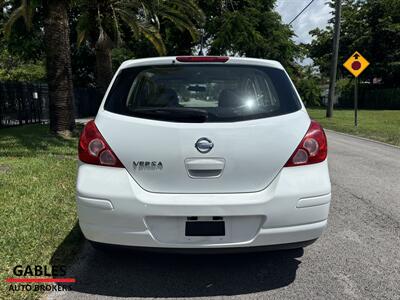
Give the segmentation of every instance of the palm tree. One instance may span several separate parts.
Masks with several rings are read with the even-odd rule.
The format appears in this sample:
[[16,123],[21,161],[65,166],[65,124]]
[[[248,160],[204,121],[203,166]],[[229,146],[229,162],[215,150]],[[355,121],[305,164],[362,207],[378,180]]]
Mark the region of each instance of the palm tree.
[[46,59],[47,79],[49,90],[50,131],[63,136],[69,136],[75,127],[73,90],[71,64],[68,17],[68,0],[22,0],[17,8],[12,6],[17,2],[15,1],[0,0],[0,6],[7,12],[11,9],[11,13],[4,27],[5,34],[9,35],[13,26],[18,19],[23,18],[27,28],[30,29],[32,25],[33,14],[40,5],[43,9],[44,19],[43,27]]
[[166,55],[166,49],[160,34],[160,20],[168,20],[182,31],[187,29],[195,41],[198,37],[198,26],[202,24],[204,20],[204,14],[197,5],[194,0],[79,0],[78,5],[81,14],[77,24],[78,38],[78,46],[85,40],[91,41],[95,50],[96,56],[96,85],[100,96],[103,95],[113,75],[111,55],[112,49],[122,42],[121,26],[126,26],[131,30],[135,38],[138,38],[141,34],[152,43],[159,55]]

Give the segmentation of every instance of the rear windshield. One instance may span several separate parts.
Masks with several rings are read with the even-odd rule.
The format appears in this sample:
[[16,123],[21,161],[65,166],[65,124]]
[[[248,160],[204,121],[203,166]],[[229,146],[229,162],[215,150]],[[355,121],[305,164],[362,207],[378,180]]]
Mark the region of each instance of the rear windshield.
[[114,113],[142,118],[178,122],[229,122],[263,118],[296,112],[301,107],[297,96],[285,72],[275,68],[253,66],[215,65],[201,65],[185,64],[186,65],[151,66],[123,69],[117,77],[105,103],[105,109]]

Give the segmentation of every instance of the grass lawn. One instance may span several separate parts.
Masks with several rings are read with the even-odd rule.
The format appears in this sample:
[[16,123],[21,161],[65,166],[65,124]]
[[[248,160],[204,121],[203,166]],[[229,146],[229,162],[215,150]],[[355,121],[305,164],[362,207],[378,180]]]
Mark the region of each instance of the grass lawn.
[[395,145],[400,146],[400,110],[358,110],[358,127],[354,127],[354,110],[334,110],[333,118],[329,119],[325,118],[325,109],[307,109],[311,118],[319,122],[325,128],[341,132],[348,133]]
[[8,277],[14,277],[12,271],[16,265],[69,265],[80,248],[83,238],[77,224],[75,201],[75,181],[77,165],[77,138],[66,140],[49,135],[49,128],[44,125],[28,125],[19,127],[4,129],[0,129],[0,231],[0,263],[1,271],[0,278],[1,282],[0,299],[36,299],[42,295],[37,292],[17,292],[9,291],[10,284],[3,281]]

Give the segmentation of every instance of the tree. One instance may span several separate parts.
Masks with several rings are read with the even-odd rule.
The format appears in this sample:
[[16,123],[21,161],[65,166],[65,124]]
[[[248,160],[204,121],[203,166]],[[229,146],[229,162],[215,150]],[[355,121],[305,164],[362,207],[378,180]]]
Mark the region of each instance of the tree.
[[73,85],[72,81],[71,60],[69,35],[68,18],[67,9],[68,5],[66,0],[43,0],[44,20],[44,35],[49,92],[49,97],[50,129],[54,132],[60,133],[68,136],[75,126]]
[[279,60],[285,67],[289,67],[294,63],[294,59],[299,55],[300,48],[290,39],[294,34],[289,25],[284,25],[279,14],[274,9],[275,0],[259,0],[245,1],[235,0],[227,1],[205,0],[200,2],[200,6],[206,14],[205,34],[206,46],[209,54],[218,55],[236,55]]
[[[351,0],[342,0],[342,18],[339,57],[339,66],[352,54],[357,50],[372,63],[361,76],[371,82],[376,78],[382,78],[383,84],[388,87],[399,86],[400,68],[400,6],[398,0],[367,0],[363,1]],[[319,67],[322,74],[326,76],[329,71],[329,62],[331,57],[332,25],[333,20],[330,20],[328,28],[322,29],[315,29],[310,32],[314,39],[308,47],[310,56]],[[349,76],[349,72],[340,66],[339,71],[342,77]],[[333,5],[331,0],[330,5]]]
[[[30,31],[28,32],[22,19],[15,22],[13,29],[10,33],[8,38],[5,38],[3,34],[0,37],[0,81],[39,81],[44,82],[46,78],[43,47],[43,35],[40,27],[42,23],[40,19],[37,15],[35,21]],[[0,28],[4,28],[4,24],[8,21],[8,15],[4,13],[0,15]]]
[[[100,96],[103,95],[113,75],[112,60],[112,49],[116,46],[120,45],[124,39],[124,34],[133,33],[135,39],[144,36],[155,48],[159,55],[165,55],[167,51],[160,33],[160,25],[162,21],[167,21],[181,31],[185,30],[190,33],[191,38],[194,40],[198,38],[197,25],[203,23],[203,13],[193,0],[150,0],[146,1],[136,0],[83,0],[79,2],[79,8],[82,14],[79,18],[77,27],[78,33],[78,44],[82,43],[84,40],[88,40],[95,50],[96,54],[96,84]],[[129,33],[124,32],[124,28],[129,28]]]
[[40,8],[43,12],[43,26],[46,61],[47,80],[49,88],[49,102],[50,124],[50,130],[55,133],[65,136],[69,136],[75,127],[73,89],[71,68],[70,49],[68,18],[68,4],[67,0],[52,0],[34,1],[22,0],[18,6],[18,1],[9,1],[5,0],[0,2],[1,5],[9,15],[8,20],[4,25],[4,30],[7,36],[11,35],[12,28],[21,17],[23,19],[28,30],[32,29],[33,16],[34,12]]
[[302,100],[307,107],[315,107],[321,105],[322,92],[321,87],[321,79],[316,73],[311,66],[303,66],[297,65],[294,71],[294,76],[292,76],[295,85]]
[[45,68],[43,62],[27,61],[23,61],[20,57],[10,54],[6,48],[0,52],[0,81],[44,81],[46,76]]
[[[204,25],[200,30],[204,32],[205,53],[209,55],[237,55],[279,60],[291,72],[297,64],[295,60],[303,55],[302,49],[290,39],[295,35],[289,25],[283,24],[280,15],[274,10],[275,0],[253,0],[249,1],[237,0],[224,1],[216,0],[197,1],[206,18]],[[161,27],[161,35],[165,43],[168,55],[198,55],[200,39],[193,41],[186,32],[179,33],[170,23],[164,22]],[[127,41],[127,46],[134,51],[137,57],[145,57],[154,54],[147,49],[148,44],[139,40],[133,48]]]

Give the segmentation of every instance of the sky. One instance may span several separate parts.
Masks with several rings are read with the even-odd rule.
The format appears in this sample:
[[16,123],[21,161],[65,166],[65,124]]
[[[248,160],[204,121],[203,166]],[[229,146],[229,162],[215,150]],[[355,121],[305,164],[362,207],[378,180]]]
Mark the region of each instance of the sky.
[[[301,43],[299,42],[308,43],[311,41],[311,36],[307,33],[311,30],[317,27],[324,28],[327,24],[328,20],[332,17],[331,12],[331,8],[326,4],[327,0],[315,0],[292,24],[293,29],[295,34],[298,35],[294,39],[296,43]],[[288,23],[312,0],[276,0],[276,9],[281,15],[284,23]]]

